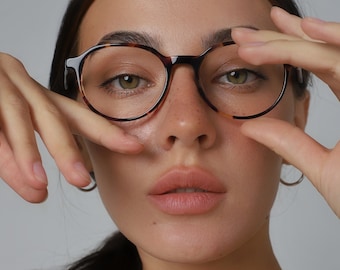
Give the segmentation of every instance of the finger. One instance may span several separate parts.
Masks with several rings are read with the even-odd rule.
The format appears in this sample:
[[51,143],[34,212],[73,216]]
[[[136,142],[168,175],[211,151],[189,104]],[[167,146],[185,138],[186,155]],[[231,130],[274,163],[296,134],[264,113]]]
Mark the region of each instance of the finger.
[[340,24],[338,23],[331,22],[327,22],[314,18],[304,18],[306,19],[302,20],[301,26],[304,32],[309,36],[314,39],[320,40],[327,43],[334,45],[340,46],[340,39],[339,35],[340,29]]
[[46,185],[34,188],[27,180],[27,174],[20,169],[12,151],[6,139],[2,133],[0,133],[0,177],[18,194],[24,199],[29,202],[34,203],[39,203],[44,201],[47,197],[47,190]]
[[258,37],[254,38],[257,42],[240,44],[239,55],[250,63],[258,65],[269,64],[289,64],[295,66],[302,67],[317,73],[325,73],[331,71],[331,67],[338,62],[340,55],[340,50],[336,47],[321,43],[311,42],[299,39],[295,40],[289,39],[278,39],[275,34],[269,39],[267,32],[262,32],[252,33]]
[[[24,96],[31,108],[33,108],[32,113],[33,118],[37,120],[35,124],[39,125],[39,118],[48,118],[43,115],[49,112],[54,120],[58,119],[59,124],[65,128],[65,119],[73,132],[80,135],[83,135],[95,143],[99,144],[113,151],[124,153],[137,153],[141,151],[143,147],[134,136],[131,136],[127,134],[122,130],[102,117],[97,115],[84,106],[75,101],[55,93],[47,90],[31,78],[29,76],[22,65],[22,70],[16,69],[16,72],[11,73],[11,79],[16,85],[18,89],[27,89],[22,91],[22,95]],[[44,130],[42,127],[49,127],[48,122],[42,121],[42,124],[40,131]],[[21,75],[26,72],[26,76]]]
[[303,132],[302,130],[292,125],[287,122],[275,119],[265,118],[259,118],[244,123],[242,127],[242,132],[247,136],[268,147],[304,173],[316,188],[324,197],[337,216],[340,217],[340,188],[338,175],[339,171],[339,166],[340,143],[331,151],[325,148]]
[[34,100],[36,104],[35,108],[31,113],[32,121],[35,128],[39,134],[47,149],[56,163],[61,172],[70,184],[81,187],[87,186],[91,182],[89,174],[84,164],[85,163],[66,120],[64,114],[62,114],[57,106],[56,106],[41,93],[33,93],[30,90],[31,94],[30,100]]
[[[15,159],[19,166],[20,170],[25,176],[26,183],[32,187],[37,189],[46,188],[47,184],[47,178],[41,164],[41,160],[36,141],[34,131],[30,117],[30,111],[22,96],[4,73],[1,73],[0,78],[2,92],[0,90],[0,120],[2,132],[1,131],[2,136],[8,138],[8,143],[14,154]],[[0,152],[1,156],[4,154]]]
[[[86,109],[78,103],[69,99],[48,91],[32,79],[30,78],[22,64],[11,58],[6,63],[13,72],[8,75],[15,88],[21,90],[14,91],[18,96],[22,95],[29,108],[30,115],[21,119],[29,120],[41,137],[47,148],[65,177],[71,184],[78,186],[85,186],[89,184],[90,180],[88,172],[85,167],[83,160],[73,136],[72,131],[88,138],[96,143],[100,144],[113,150],[129,153],[134,153],[141,150],[141,145],[109,122]],[[19,144],[12,143],[13,151],[21,162],[19,162],[20,167],[32,166],[32,159],[18,155],[21,149]],[[22,129],[28,132],[32,130],[25,125]],[[26,136],[23,137],[32,138],[32,134]],[[32,155],[32,151],[27,150],[27,153]],[[23,113],[19,114],[18,119]],[[10,119],[9,115],[6,119]]]
[[247,136],[266,146],[303,172],[312,182],[319,191],[323,189],[320,181],[322,172],[320,168],[326,159],[329,151],[306,134],[299,128],[290,124],[287,122],[270,118],[260,118],[245,122],[242,127],[242,132]]
[[[246,61],[254,65],[273,64],[290,64],[290,65],[303,68],[312,72],[322,80],[328,84],[338,98],[340,100],[340,89],[339,85],[340,77],[340,48],[325,43],[313,42],[302,40],[290,40],[278,39],[268,40],[268,35],[265,33],[264,41],[255,43],[241,44],[238,51],[239,55]],[[258,30],[257,33],[253,33],[253,35],[258,35],[257,39],[260,39],[262,35]]]
[[[273,21],[277,27],[280,32],[271,30],[256,30],[250,28],[242,27],[237,27],[233,29],[232,33],[234,41],[239,44],[254,43],[256,44],[257,42],[261,43],[272,40],[299,40],[303,39],[304,40],[316,42],[321,42],[318,40],[313,38],[304,32],[304,29],[302,29],[303,19],[297,16],[293,15],[278,7],[273,7],[271,11],[271,16]],[[261,36],[255,33],[261,31]]]
[[34,113],[33,119],[35,127],[46,147],[62,173],[69,183],[76,186],[81,187],[87,186],[91,182],[90,179],[89,172],[86,167],[85,163],[70,129],[65,119],[63,114],[60,113],[57,107],[50,103],[41,103]]
[[66,117],[69,125],[72,129],[73,134],[84,136],[89,140],[99,145],[101,145],[113,151],[128,154],[134,154],[138,153],[143,149],[143,145],[139,142],[137,138],[128,134],[120,128],[113,124],[109,121],[89,110],[87,107],[80,103],[52,92],[48,92],[47,95],[51,97]]
[[301,38],[269,30],[258,30],[245,27],[237,27],[232,29],[232,37],[233,39],[238,45],[243,46],[251,45],[253,46],[258,45],[262,45],[263,43],[275,40],[282,40],[297,41],[301,40]]
[[301,38],[307,40],[312,41],[316,41],[317,39],[318,38],[313,39],[310,35],[306,34],[302,26],[303,19],[299,17],[289,13],[283,9],[278,7],[273,7],[271,11],[271,17],[273,21],[280,31],[288,35],[289,35]]
[[[47,94],[52,98],[58,110],[49,104],[48,105],[49,108],[40,108],[40,110],[49,112],[44,115],[38,113],[34,118],[39,133],[66,179],[73,184],[79,186],[84,185],[76,175],[89,178],[89,174],[83,165],[83,161],[79,162],[80,158],[78,155],[79,151],[73,135],[74,134],[80,135],[97,144],[105,147],[113,151],[128,154],[132,154],[139,153],[142,149],[142,145],[138,143],[136,139],[126,134],[120,129],[105,119],[95,114],[81,104],[68,98],[66,98],[51,92]],[[44,128],[47,122],[50,126],[61,127],[54,130]],[[58,115],[62,110],[64,118]],[[62,141],[58,138],[63,138]]]
[[[9,58],[6,62],[7,66],[11,72],[7,74],[8,79],[4,74],[6,84],[1,93],[2,117],[5,134],[9,142],[20,169],[27,174],[28,182],[32,175],[37,179],[41,181],[44,177],[47,184],[47,178],[41,162],[37,147],[33,130],[36,129],[40,135],[50,153],[55,160],[59,168],[67,180],[72,184],[78,186],[87,186],[90,182],[90,177],[84,165],[83,159],[66,122],[65,123],[64,117],[44,93],[43,87],[31,79],[22,64],[13,58]],[[33,181],[29,181],[33,188],[41,188],[34,185]],[[30,172],[27,168],[31,168]]]
[[273,21],[280,31],[287,34],[292,35],[299,37],[303,37],[304,33],[301,27],[301,21],[302,19],[287,12],[283,9],[278,7],[273,7],[271,10],[271,17]]
[[[340,29],[340,24],[333,22],[328,22],[315,18],[308,17],[303,19],[297,16],[293,15],[278,7],[273,7],[271,12],[271,16],[273,21],[280,31],[286,35],[281,35],[275,31],[271,31],[272,33],[270,39],[284,39],[286,40],[303,39],[307,41],[317,42],[328,43],[335,45],[340,45],[340,39],[339,35]],[[244,42],[250,40],[251,36],[248,35],[242,38]],[[263,39],[264,35],[263,36],[261,42],[265,41]],[[261,30],[264,34],[266,31]],[[271,33],[268,30],[267,33]],[[236,30],[239,28],[235,28]]]
[[[19,99],[15,99],[18,97],[8,97],[4,99],[2,94],[0,94],[0,110],[2,131],[8,140],[10,146],[13,150],[16,161],[21,169],[26,175],[26,181],[34,188],[42,188],[47,186],[47,176],[41,164],[41,160],[37,145],[33,126],[29,115],[29,111],[26,105]],[[2,102],[4,101],[8,101],[9,98],[11,102]]]
[[[89,172],[87,170],[74,138],[73,134],[78,134],[87,138],[93,142],[101,145],[114,151],[133,154],[141,151],[142,147],[135,138],[126,134],[120,129],[105,119],[93,113],[78,102],[46,90],[32,80],[28,80],[25,85],[37,90],[29,92],[27,99],[31,106],[35,108],[32,113],[32,117],[36,129],[39,133],[49,152],[56,162],[58,167],[68,181],[72,184],[79,187],[87,186],[90,182]],[[21,87],[26,87],[22,84]]]

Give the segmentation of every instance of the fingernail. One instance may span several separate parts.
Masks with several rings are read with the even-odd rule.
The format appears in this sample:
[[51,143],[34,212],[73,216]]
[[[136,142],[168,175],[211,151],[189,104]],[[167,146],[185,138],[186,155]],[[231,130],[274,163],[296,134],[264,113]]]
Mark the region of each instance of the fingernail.
[[91,182],[88,170],[87,170],[83,164],[84,163],[78,162],[73,165],[76,171],[81,178],[85,180],[90,184]]
[[47,177],[46,173],[43,167],[41,162],[37,162],[33,164],[33,172],[35,176],[36,179],[41,182],[45,184],[48,184]]

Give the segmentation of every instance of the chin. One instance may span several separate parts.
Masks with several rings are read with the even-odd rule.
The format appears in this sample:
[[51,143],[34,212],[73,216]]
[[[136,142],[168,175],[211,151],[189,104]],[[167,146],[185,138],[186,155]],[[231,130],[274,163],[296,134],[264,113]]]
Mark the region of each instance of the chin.
[[[140,238],[141,232],[138,232],[131,236],[131,241],[135,243],[141,256],[150,256],[159,260],[175,264],[208,264],[220,262],[228,259],[234,252],[247,246],[247,242],[257,233],[253,229],[246,225],[227,223],[220,220],[215,220],[214,223],[196,220],[189,217],[185,218],[183,217],[182,221],[174,224],[154,224],[150,231],[145,231],[141,234],[145,236]],[[139,238],[133,240],[133,235]]]
[[145,250],[147,249],[138,248],[140,254],[142,258],[146,254],[155,258],[162,261],[174,264],[191,264],[189,265],[206,264],[211,263],[222,259],[223,258],[228,256],[228,254],[232,251],[228,251],[228,247],[224,246],[218,246],[216,242],[212,245],[204,243],[198,244],[196,243],[191,245],[181,242],[183,243],[174,245],[168,244],[163,244],[160,248],[160,246],[155,247]]

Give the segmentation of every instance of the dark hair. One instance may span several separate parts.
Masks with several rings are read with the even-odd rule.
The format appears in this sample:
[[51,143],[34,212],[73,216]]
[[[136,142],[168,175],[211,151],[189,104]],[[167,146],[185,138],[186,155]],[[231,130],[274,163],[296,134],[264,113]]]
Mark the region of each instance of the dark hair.
[[[68,83],[68,90],[64,86],[64,64],[66,59],[78,54],[78,49],[79,27],[86,13],[95,0],[71,0],[64,16],[57,40],[51,71],[49,84],[51,90],[62,95],[75,99],[78,93],[75,78],[69,78]],[[96,251],[70,266],[69,270],[126,269],[138,270],[143,268],[136,248],[122,233],[118,232],[106,240]],[[291,79],[294,85],[294,92],[297,97],[303,96],[305,92],[310,79],[310,72],[303,71],[304,82],[302,84],[298,82],[297,73],[293,71]],[[271,4],[282,8],[292,14],[302,17],[302,16],[294,0],[268,0]]]
[[84,258],[67,269],[72,270],[110,270],[114,269],[125,270],[142,270],[142,264],[136,248],[123,234],[118,232],[108,238],[100,247]]

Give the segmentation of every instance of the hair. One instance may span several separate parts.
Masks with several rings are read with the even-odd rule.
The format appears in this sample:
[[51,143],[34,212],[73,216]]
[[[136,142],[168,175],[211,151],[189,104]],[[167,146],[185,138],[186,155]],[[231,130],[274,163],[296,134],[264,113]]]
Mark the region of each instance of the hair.
[[110,270],[114,269],[135,270],[142,270],[142,263],[139,256],[136,248],[124,235],[118,232],[111,236],[99,247],[89,255],[77,262],[73,265],[69,267],[69,270]]
[[[77,97],[78,91],[77,83],[74,77],[70,76],[67,79],[67,89],[65,88],[64,75],[65,62],[67,58],[72,57],[78,54],[79,29],[83,19],[88,10],[95,0],[71,0],[67,8],[59,31],[52,63],[49,84],[51,90],[64,96],[74,99]],[[70,270],[125,269],[142,270],[142,264],[136,248],[122,233],[118,232],[111,236],[99,247],[90,254],[67,268]],[[303,70],[303,83],[299,82],[297,73],[294,68],[291,76],[294,92],[296,97],[303,97],[310,79],[310,72]],[[300,10],[294,0],[268,0],[272,5],[280,7],[284,9],[288,12],[297,16],[302,17]]]

